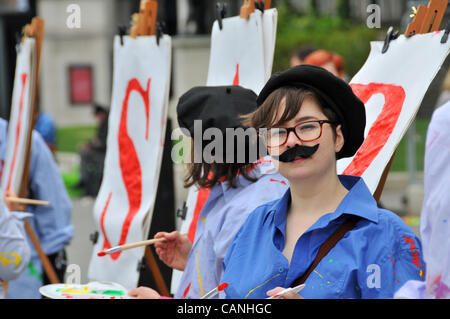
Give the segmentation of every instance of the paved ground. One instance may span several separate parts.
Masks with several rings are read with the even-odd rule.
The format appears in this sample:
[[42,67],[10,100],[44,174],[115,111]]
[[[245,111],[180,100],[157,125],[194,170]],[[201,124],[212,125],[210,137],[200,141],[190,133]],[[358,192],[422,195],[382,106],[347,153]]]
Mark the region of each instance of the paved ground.
[[74,236],[70,244],[67,249],[68,257],[68,264],[78,264],[81,270],[81,283],[87,283],[87,274],[89,263],[93,250],[93,245],[89,238],[90,234],[94,232],[95,230],[93,215],[93,209],[94,199],[87,197],[73,200],[72,223],[74,226]]

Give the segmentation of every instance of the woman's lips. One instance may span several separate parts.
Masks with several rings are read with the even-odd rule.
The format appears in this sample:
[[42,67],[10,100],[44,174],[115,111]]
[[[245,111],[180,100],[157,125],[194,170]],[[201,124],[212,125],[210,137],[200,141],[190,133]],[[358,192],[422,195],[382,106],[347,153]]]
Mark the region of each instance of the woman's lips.
[[305,158],[300,157],[296,157],[294,161],[291,163],[297,164],[302,162],[306,160]]

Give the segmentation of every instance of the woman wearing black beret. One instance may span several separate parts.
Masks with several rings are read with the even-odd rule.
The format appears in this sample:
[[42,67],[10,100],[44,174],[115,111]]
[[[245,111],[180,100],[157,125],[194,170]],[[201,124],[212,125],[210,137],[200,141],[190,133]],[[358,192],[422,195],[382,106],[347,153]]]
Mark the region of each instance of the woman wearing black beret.
[[224,262],[225,271],[222,280],[230,284],[225,291],[227,298],[263,298],[280,294],[285,288],[306,285],[299,293],[291,290],[276,297],[288,298],[392,298],[396,290],[409,280],[425,280],[424,265],[420,241],[410,228],[394,213],[378,208],[377,204],[362,178],[354,176],[337,176],[336,161],[341,158],[353,156],[364,141],[365,117],[365,106],[353,93],[349,85],[322,68],[310,65],[302,65],[274,75],[268,82],[257,99],[259,108],[246,116],[244,123],[259,130],[267,148],[280,172],[289,182],[290,186],[282,198],[259,207],[252,212],[233,240]]

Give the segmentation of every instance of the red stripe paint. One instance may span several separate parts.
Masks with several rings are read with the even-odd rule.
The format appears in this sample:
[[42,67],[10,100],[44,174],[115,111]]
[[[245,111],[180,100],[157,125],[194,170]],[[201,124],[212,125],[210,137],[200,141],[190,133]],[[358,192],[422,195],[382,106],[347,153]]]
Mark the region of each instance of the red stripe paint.
[[6,190],[9,190],[11,186],[13,174],[16,162],[17,155],[21,134],[22,112],[23,114],[23,103],[25,92],[26,87],[25,86],[27,79],[27,75],[28,74],[25,73],[21,74],[22,85],[22,88],[19,103],[19,113],[16,125],[16,132],[14,148],[12,160],[10,168],[8,180],[6,188]]
[[[125,244],[131,223],[141,206],[142,198],[142,171],[138,156],[132,140],[128,133],[127,121],[128,115],[128,103],[131,93],[135,91],[140,94],[144,102],[146,118],[146,131],[145,136],[148,141],[150,102],[149,97],[151,78],[147,82],[146,90],[143,89],[137,79],[133,78],[128,83],[124,100],[123,99],[122,110],[119,126],[118,140],[119,154],[119,163],[122,177],[127,194],[129,205],[129,209],[124,221],[118,245]],[[103,250],[112,248],[104,230],[104,216],[106,213],[106,206],[101,218],[101,226],[105,240],[103,246]],[[108,255],[114,260],[118,259],[122,251]]]
[[188,233],[188,237],[192,244],[194,242],[197,224],[200,213],[209,196],[210,192],[210,188],[200,188],[197,197],[197,199],[192,220],[189,227]]
[[270,181],[273,182],[279,182],[283,184],[283,185],[287,185],[288,184],[284,181],[282,181],[274,179],[271,178]]
[[359,84],[350,84],[354,92],[360,99],[363,103],[367,103],[370,98],[376,94],[383,94],[385,99],[385,103],[381,111],[376,120],[373,124],[364,142],[357,152],[351,163],[344,171],[342,175],[350,175],[361,176],[370,165],[385,145],[392,133],[399,117],[406,97],[406,93],[402,87],[394,85],[371,83],[367,85]]
[[237,64],[236,67],[236,72],[234,77],[233,84],[234,85],[236,86],[240,84],[239,79],[239,64]]
[[107,199],[104,207],[101,214],[100,221],[100,226],[104,239],[103,250],[108,249],[112,247],[110,243],[106,234],[106,231],[104,227],[104,221],[105,215],[108,209],[110,201],[112,196],[112,192],[110,192]]
[[185,290],[184,291],[182,297],[182,299],[185,299],[190,289],[191,285],[191,283],[189,283],[189,284]]

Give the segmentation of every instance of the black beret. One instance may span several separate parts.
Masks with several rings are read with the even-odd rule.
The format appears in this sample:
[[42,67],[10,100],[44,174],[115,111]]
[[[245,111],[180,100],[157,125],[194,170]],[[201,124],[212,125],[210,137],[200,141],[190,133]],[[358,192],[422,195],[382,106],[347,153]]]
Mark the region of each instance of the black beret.
[[202,131],[212,127],[220,129],[224,134],[227,128],[234,128],[243,127],[240,121],[240,116],[255,111],[257,107],[256,102],[257,95],[252,90],[244,88],[240,86],[206,86],[204,87],[194,87],[180,97],[177,107],[177,114],[179,126],[188,129],[192,137],[194,137],[194,120],[202,120]]
[[366,122],[365,105],[353,92],[350,86],[343,80],[337,77],[323,68],[312,65],[299,65],[291,68],[283,72],[274,74],[266,84],[260,93],[257,99],[257,105],[260,106],[272,92],[279,88],[287,86],[292,87],[305,88],[315,92],[321,102],[324,103],[338,115],[339,121],[342,126],[342,130],[345,142],[343,147],[337,155],[337,159],[353,156],[361,146],[364,140],[364,133]]

